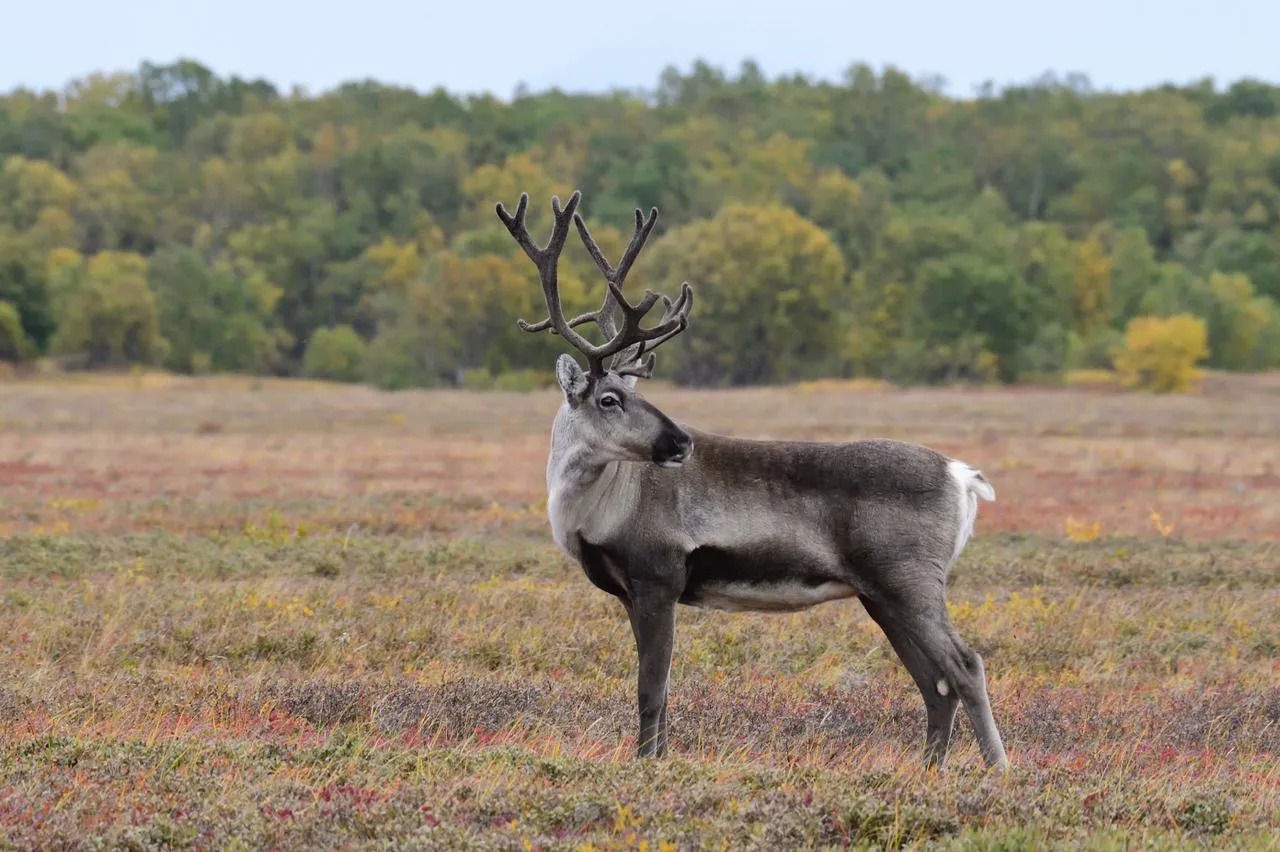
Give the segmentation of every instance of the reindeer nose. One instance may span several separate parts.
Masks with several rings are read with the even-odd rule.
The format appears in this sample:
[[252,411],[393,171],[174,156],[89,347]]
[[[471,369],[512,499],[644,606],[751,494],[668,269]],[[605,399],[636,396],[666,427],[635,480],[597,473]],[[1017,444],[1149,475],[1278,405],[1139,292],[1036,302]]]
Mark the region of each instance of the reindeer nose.
[[678,466],[684,462],[692,448],[692,437],[682,431],[671,431],[663,434],[653,446],[653,460],[660,465],[673,467]]

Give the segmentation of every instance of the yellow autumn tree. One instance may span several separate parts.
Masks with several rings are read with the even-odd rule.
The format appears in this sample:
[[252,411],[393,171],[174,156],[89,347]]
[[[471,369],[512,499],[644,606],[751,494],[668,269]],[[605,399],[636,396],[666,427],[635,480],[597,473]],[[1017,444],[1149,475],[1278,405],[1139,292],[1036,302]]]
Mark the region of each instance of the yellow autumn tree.
[[1207,326],[1203,320],[1190,314],[1180,314],[1168,317],[1143,316],[1134,318],[1127,325],[1123,345],[1113,353],[1113,363],[1124,385],[1129,388],[1166,393],[1181,393],[1189,390],[1196,373],[1196,365],[1209,355]]
[[1102,242],[1096,236],[1092,236],[1077,245],[1074,261],[1073,289],[1076,329],[1081,336],[1085,337],[1106,323],[1110,306],[1112,262]]
[[169,346],[160,333],[156,300],[147,280],[147,259],[132,252],[102,252],[82,263],[66,262],[59,268],[58,297],[61,321],[52,343],[54,353],[73,356],[87,367],[157,362],[163,358]]
[[510,212],[515,213],[521,193],[526,192],[529,197],[527,224],[536,241],[543,242],[550,230],[552,221],[550,202],[553,195],[558,196],[562,205],[566,203],[574,188],[567,179],[554,177],[529,154],[516,154],[507,158],[502,166],[485,165],[478,168],[465,179],[462,189],[469,206],[465,222],[471,227],[492,227],[498,225],[494,204],[500,201]]
[[421,242],[400,243],[388,237],[367,248],[362,255],[371,265],[365,287],[367,297],[374,297],[386,293],[399,297],[403,295],[411,283],[421,275],[425,261],[421,244],[429,241],[431,250],[437,251],[442,247],[437,228],[429,234],[424,234]]
[[39,160],[29,160],[19,155],[9,157],[0,169],[0,221],[6,221],[19,229],[25,229],[37,222],[42,212],[50,208],[63,211],[71,211],[80,190],[73,180],[51,163]]
[[745,131],[739,136],[744,154],[742,162],[735,167],[731,198],[742,203],[764,205],[783,202],[789,192],[799,193],[813,184],[813,167],[810,157],[812,143],[807,140],[796,139],[780,131],[762,140],[755,131]]
[[145,244],[153,239],[157,217],[147,186],[152,182],[159,152],[154,148],[117,143],[95,147],[77,160],[75,169],[80,188],[75,205],[75,219],[81,235],[80,246],[87,253],[94,250],[114,250],[126,245]]
[[676,297],[682,281],[694,282],[696,300],[692,322],[697,333],[679,336],[658,355],[664,375],[687,384],[721,384],[778,383],[814,378],[839,360],[844,323],[834,307],[850,302],[845,261],[828,233],[790,208],[778,205],[760,206],[729,204],[716,218],[691,223],[669,231],[657,244],[648,262],[654,290]]

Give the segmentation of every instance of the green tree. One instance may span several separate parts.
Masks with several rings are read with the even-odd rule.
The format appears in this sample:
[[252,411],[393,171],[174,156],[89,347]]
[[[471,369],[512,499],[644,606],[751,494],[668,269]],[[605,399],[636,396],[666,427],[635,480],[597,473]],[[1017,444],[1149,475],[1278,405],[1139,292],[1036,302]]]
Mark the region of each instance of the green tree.
[[[385,289],[374,298],[379,317],[377,334],[371,345],[369,368],[378,384],[389,387],[459,383],[467,369],[482,369],[493,375],[521,369],[549,369],[563,346],[549,335],[531,335],[517,328],[515,317],[533,320],[546,316],[544,298],[530,263],[503,233],[506,255],[484,252],[468,253],[467,240],[461,237],[450,250],[433,255],[418,278],[409,281],[403,289]],[[574,313],[599,305],[603,287],[589,295],[582,279],[563,263],[559,279],[564,310]]]
[[[1020,353],[1034,341],[1040,321],[1054,316],[1048,310],[1064,298],[1033,290],[1030,282],[1039,274],[1046,286],[1062,287],[1061,257],[1034,247],[1035,237],[1020,246],[1017,232],[1004,223],[1006,209],[998,197],[978,197],[965,217],[902,214],[890,221],[867,265],[855,277],[850,356],[856,371],[906,381],[944,381],[963,374],[980,377],[995,369],[1003,380],[1015,380],[1022,368]],[[1035,272],[1051,260],[1055,263],[1051,277]]]
[[1207,324],[1210,366],[1228,370],[1246,370],[1274,366],[1274,362],[1267,364],[1268,354],[1260,350],[1266,325],[1275,320],[1275,305],[1270,299],[1257,297],[1251,282],[1246,275],[1212,272],[1198,291],[1199,315]]
[[80,189],[76,200],[74,215],[80,231],[80,249],[86,253],[122,249],[148,252],[154,245],[156,211],[147,191],[153,178],[158,156],[157,149],[133,146],[125,143],[96,146],[77,159],[76,172]]
[[20,316],[16,308],[8,302],[0,301],[0,361],[17,362],[22,362],[31,356],[33,347],[23,328]]
[[1014,358],[1011,366],[1019,376],[1026,374],[1041,377],[1059,374],[1071,366],[1073,344],[1078,338],[1074,331],[1078,246],[1069,239],[1064,228],[1058,223],[1031,221],[1011,231],[1010,261],[1022,282],[1021,295],[1025,305],[1023,320],[1032,334],[1022,347],[1008,357]]
[[1111,311],[1110,321],[1113,327],[1122,328],[1133,318],[1141,313],[1141,306],[1146,295],[1159,285],[1160,277],[1160,263],[1144,229],[1137,227],[1129,227],[1121,230],[1110,230],[1107,234],[1111,263]]
[[960,253],[922,263],[914,282],[919,294],[919,319],[912,339],[927,350],[943,346],[954,352],[972,351],[971,357],[951,363],[935,363],[923,378],[937,380],[937,370],[942,370],[942,378],[983,377],[990,371],[982,352],[990,352],[994,357],[994,370],[1005,380],[1016,379],[1019,371],[1018,352],[1033,339],[1036,330],[1027,319],[1027,291],[1015,268],[1004,259],[968,253]]
[[205,370],[257,372],[269,367],[276,355],[277,338],[271,329],[272,313],[279,294],[260,271],[223,258],[207,263],[195,249],[173,247],[161,249],[150,261],[147,270],[150,289],[155,293],[161,333],[169,343],[165,364],[172,369],[187,373]]
[[350,320],[361,295],[354,287],[360,284],[349,280],[329,282],[328,270],[334,259],[334,248],[342,227],[336,207],[311,201],[292,218],[277,218],[264,225],[250,225],[228,236],[227,243],[234,264],[259,270],[280,293],[275,309],[276,321],[291,342],[285,351],[296,367],[302,355],[302,348],[313,330],[329,323],[341,324]]
[[37,350],[43,351],[55,328],[55,313],[48,284],[44,258],[27,234],[19,234],[6,225],[0,225],[0,300],[11,305],[19,316],[24,332]]
[[827,229],[842,251],[848,268],[853,271],[861,268],[873,252],[882,231],[892,213],[891,188],[883,175],[877,172],[869,172],[856,182],[839,170],[827,170],[818,176],[813,183],[809,199],[809,216],[814,222]]
[[1273,235],[1258,231],[1247,231],[1237,228],[1229,228],[1215,234],[1198,233],[1179,247],[1179,256],[1205,276],[1214,271],[1229,273],[1240,273],[1246,275],[1260,294],[1280,301],[1280,241]]

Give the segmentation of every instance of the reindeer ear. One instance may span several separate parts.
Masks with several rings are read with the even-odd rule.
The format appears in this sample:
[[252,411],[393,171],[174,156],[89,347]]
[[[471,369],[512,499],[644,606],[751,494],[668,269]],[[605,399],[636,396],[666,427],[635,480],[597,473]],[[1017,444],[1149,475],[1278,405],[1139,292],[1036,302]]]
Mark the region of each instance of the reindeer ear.
[[576,406],[584,398],[588,390],[588,380],[586,375],[574,358],[567,354],[561,354],[557,360],[556,365],[556,374],[558,382],[570,406]]

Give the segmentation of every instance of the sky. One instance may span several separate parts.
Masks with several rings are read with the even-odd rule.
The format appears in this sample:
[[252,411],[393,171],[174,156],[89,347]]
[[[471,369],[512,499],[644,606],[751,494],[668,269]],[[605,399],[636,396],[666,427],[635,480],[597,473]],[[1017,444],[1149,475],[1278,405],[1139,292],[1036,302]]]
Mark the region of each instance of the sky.
[[297,84],[316,94],[346,81],[370,79],[426,91],[442,86],[456,94],[487,92],[507,99],[521,83],[535,92],[554,86],[571,91],[604,91],[614,87],[652,89],[668,64],[686,72],[697,58],[735,74],[744,58],[756,61],[767,76],[799,72],[836,81],[850,64],[861,61],[879,69],[892,64],[913,77],[941,76],[950,95],[967,98],[986,80],[998,85],[1029,82],[1046,72],[1086,74],[1097,89],[1122,90],[1213,77],[1221,87],[1247,76],[1280,83],[1280,0],[1078,0],[1048,3],[1008,0],[864,2],[860,0],[632,0],[610,3],[599,0],[357,0],[37,0],[0,0],[0,92],[19,86],[55,88],[96,71],[136,70],[140,63],[195,59],[223,76],[265,77],[284,92]]

